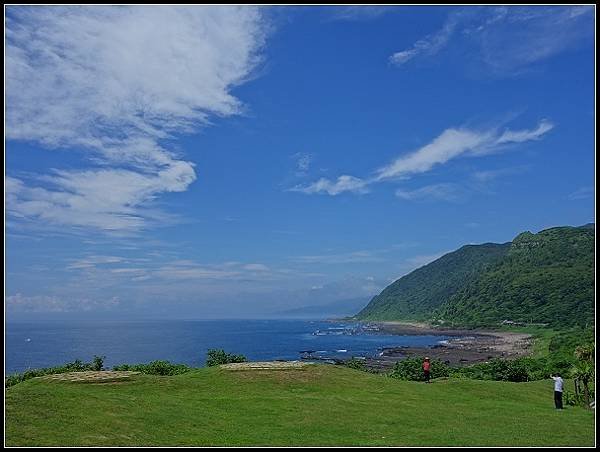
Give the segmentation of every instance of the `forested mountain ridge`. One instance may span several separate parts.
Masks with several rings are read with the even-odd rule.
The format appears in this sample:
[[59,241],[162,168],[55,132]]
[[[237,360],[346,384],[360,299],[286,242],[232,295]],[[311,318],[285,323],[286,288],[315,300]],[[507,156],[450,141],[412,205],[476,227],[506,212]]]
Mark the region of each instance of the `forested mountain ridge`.
[[578,325],[594,325],[594,242],[595,230],[589,227],[560,227],[545,230],[535,234],[527,232],[518,235],[513,241],[508,253],[498,266],[471,281],[455,294],[439,311],[437,316],[443,320],[476,325],[489,325],[505,320],[527,323],[547,323],[555,327]]
[[559,227],[543,230],[536,234],[524,232],[507,244],[488,244],[463,247],[395,281],[378,295],[358,314],[356,318],[374,320],[427,320],[466,326],[493,326],[505,320],[523,323],[545,323],[557,327],[594,325],[594,257],[595,232],[594,223],[579,227]]
[[372,299],[370,303],[357,316],[362,319],[384,320],[407,319],[424,319],[429,316],[432,311],[446,302],[463,286],[477,275],[495,265],[503,258],[510,248],[510,242],[505,244],[496,244],[490,243],[479,245],[466,245],[453,252],[449,253],[397,280]]

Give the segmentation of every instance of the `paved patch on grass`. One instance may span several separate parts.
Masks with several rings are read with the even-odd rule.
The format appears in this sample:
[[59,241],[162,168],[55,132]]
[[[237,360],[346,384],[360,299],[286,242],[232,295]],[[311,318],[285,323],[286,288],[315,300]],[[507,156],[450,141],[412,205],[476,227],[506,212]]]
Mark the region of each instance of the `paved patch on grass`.
[[49,375],[38,377],[36,378],[47,380],[79,382],[98,382],[118,380],[128,379],[134,375],[139,374],[139,372],[127,371],[84,371],[80,372],[73,372]]
[[298,361],[269,361],[265,362],[252,362],[234,363],[224,364],[219,367],[229,370],[274,370],[297,369],[311,365],[313,363]]

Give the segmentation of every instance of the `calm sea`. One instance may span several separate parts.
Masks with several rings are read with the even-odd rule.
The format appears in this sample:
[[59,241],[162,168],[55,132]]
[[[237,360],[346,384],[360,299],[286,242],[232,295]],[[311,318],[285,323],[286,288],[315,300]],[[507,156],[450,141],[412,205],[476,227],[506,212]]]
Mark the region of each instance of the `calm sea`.
[[231,353],[243,354],[251,361],[283,359],[290,360],[299,359],[301,351],[311,350],[324,357],[374,356],[384,347],[401,346],[430,346],[449,338],[445,336],[420,335],[416,336],[402,336],[382,334],[364,329],[361,324],[302,320],[225,320],[183,321],[173,320],[169,321],[123,321],[24,323],[7,323],[5,341],[5,373],[9,374],[35,368],[56,366],[79,359],[87,362],[91,361],[94,355],[105,356],[105,368],[121,364],[145,363],[155,360],[164,360],[196,366],[204,366],[208,349],[219,348]]

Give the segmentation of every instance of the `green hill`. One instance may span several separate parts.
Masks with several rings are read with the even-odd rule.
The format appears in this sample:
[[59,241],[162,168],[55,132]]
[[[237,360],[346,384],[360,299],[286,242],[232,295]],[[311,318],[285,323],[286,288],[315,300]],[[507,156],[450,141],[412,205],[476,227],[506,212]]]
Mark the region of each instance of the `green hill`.
[[480,245],[468,245],[445,255],[431,263],[422,267],[399,279],[387,287],[378,295],[358,314],[358,318],[368,320],[423,319],[428,317],[432,311],[446,302],[468,281],[472,279],[501,260],[508,251],[510,244],[497,244],[489,243]]
[[[431,384],[397,380],[337,366],[312,365],[301,369],[229,371],[213,367],[173,376],[137,375],[129,381],[106,383],[78,383],[32,379],[7,389],[5,397],[5,445],[11,447],[42,446],[392,446],[594,446],[594,412],[578,407],[567,406],[562,413],[554,409],[551,380],[520,383],[458,379],[437,379]],[[573,381],[566,381],[565,388],[572,392]]]
[[594,254],[595,232],[593,223],[580,227],[560,227],[548,229],[535,234],[524,232],[507,244],[500,245],[490,244],[464,247],[437,260],[394,282],[373,299],[366,308],[356,316],[361,319],[378,320],[395,320],[434,319],[460,325],[481,326],[495,325],[504,320],[528,323],[547,323],[556,328],[578,325],[592,325],[594,320]]
[[506,319],[518,322],[546,323],[555,328],[577,325],[594,325],[594,229],[588,228],[559,227],[542,231],[536,235],[526,231],[515,238],[508,253],[498,266],[471,281],[455,294],[442,308],[439,313],[441,318],[462,323],[481,325],[493,324]]

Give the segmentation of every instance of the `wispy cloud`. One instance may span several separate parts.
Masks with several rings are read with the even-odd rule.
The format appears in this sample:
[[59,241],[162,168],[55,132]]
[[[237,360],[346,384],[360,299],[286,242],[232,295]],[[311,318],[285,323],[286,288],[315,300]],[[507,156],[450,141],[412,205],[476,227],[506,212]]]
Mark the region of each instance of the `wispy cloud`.
[[43,180],[25,181],[13,177],[7,190],[9,194],[8,211],[18,217],[35,219],[54,224],[97,228],[103,230],[137,230],[161,216],[156,210],[147,208],[161,193],[184,191],[196,178],[193,164],[162,144],[164,140],[209,124],[212,116],[222,117],[242,113],[244,106],[230,92],[231,88],[246,81],[260,60],[260,51],[265,41],[264,22],[257,8],[235,7],[128,6],[44,7],[7,7],[6,34],[6,135],[9,140],[35,141],[47,147],[73,149],[84,153],[93,167],[83,170],[56,171]]
[[356,6],[351,6],[337,7],[333,9],[332,17],[334,20],[347,21],[363,21],[375,19],[393,10],[394,7],[388,6],[354,5]]
[[[390,163],[376,170],[374,175],[364,179],[344,174],[334,181],[322,178],[315,182],[308,185],[294,187],[289,190],[309,194],[325,193],[334,196],[345,192],[362,193],[367,193],[369,185],[386,181],[407,179],[417,174],[427,172],[437,166],[459,157],[478,157],[497,152],[511,145],[539,139],[555,126],[547,120],[541,120],[536,128],[528,130],[501,130],[497,128],[485,130],[472,130],[464,128],[451,128],[444,131],[430,143],[413,152],[400,156]],[[410,192],[401,190],[399,197],[410,197]],[[437,190],[431,189],[430,195]],[[436,191],[441,194],[441,189]]]
[[506,143],[520,143],[538,139],[553,128],[555,126],[549,121],[544,119],[539,123],[537,128],[530,130],[523,130],[515,131],[507,130],[502,133],[495,144],[500,145]]
[[492,137],[493,131],[485,132],[480,132],[463,129],[447,129],[430,143],[412,153],[399,157],[389,164],[384,166],[376,171],[377,175],[375,180],[379,181],[404,177],[414,174],[427,172],[437,165],[445,163],[461,155],[471,152],[471,153],[488,148],[492,141]]
[[448,201],[457,201],[461,198],[462,190],[458,184],[450,183],[442,183],[438,184],[434,184],[411,190],[402,190],[400,189],[396,190],[395,194],[398,198],[409,201],[416,200],[423,200],[430,199]]
[[289,191],[299,192],[309,194],[327,193],[328,194],[334,196],[344,192],[351,192],[359,194],[363,194],[368,192],[367,186],[369,182],[356,177],[346,175],[342,175],[335,181],[331,181],[325,178],[322,178],[312,184],[304,186],[300,185],[290,188]]
[[508,176],[525,172],[529,167],[525,165],[503,168],[486,170],[482,170],[476,171],[472,174],[472,178],[475,183],[484,185],[493,182],[502,177]]
[[292,159],[294,159],[296,166],[296,176],[302,176],[306,175],[310,168],[312,162],[314,158],[313,154],[308,153],[304,152],[299,152],[292,155]]
[[492,74],[502,76],[518,73],[533,64],[548,58],[577,45],[585,38],[593,39],[594,23],[594,6],[564,6],[543,7],[501,6],[457,9],[451,12],[442,28],[417,41],[412,47],[396,52],[390,56],[390,62],[397,66],[402,66],[413,60],[433,57],[454,43],[463,47],[466,55],[474,56],[478,63]]
[[360,250],[351,252],[330,254],[297,256],[291,259],[297,262],[311,264],[342,264],[357,263],[380,262],[385,260],[380,254],[380,252],[367,250]]
[[70,261],[65,270],[78,272],[91,280],[101,280],[108,283],[124,279],[132,281],[144,281],[150,279],[157,281],[174,281],[185,280],[208,281],[212,280],[231,281],[262,281],[280,279],[290,274],[289,270],[281,268],[273,269],[262,263],[252,262],[248,263],[233,261],[211,264],[202,263],[188,259],[180,259],[164,261],[139,257],[105,256],[101,255],[90,255]]
[[588,199],[594,197],[595,193],[595,191],[594,187],[589,186],[591,187],[582,187],[569,194],[566,198],[570,200],[575,200]]
[[65,268],[69,270],[78,269],[82,269],[95,267],[100,264],[112,264],[124,262],[125,260],[124,258],[117,256],[87,256],[87,257],[75,260]]
[[111,310],[119,307],[121,302],[118,296],[100,299],[82,298],[77,298],[41,295],[29,296],[18,293],[6,297],[6,309],[10,312],[64,312],[87,311],[102,311]]
[[432,56],[441,51],[448,43],[459,24],[459,15],[453,13],[440,30],[425,37],[416,42],[411,48],[392,54],[389,59],[392,64],[400,66],[417,57]]

